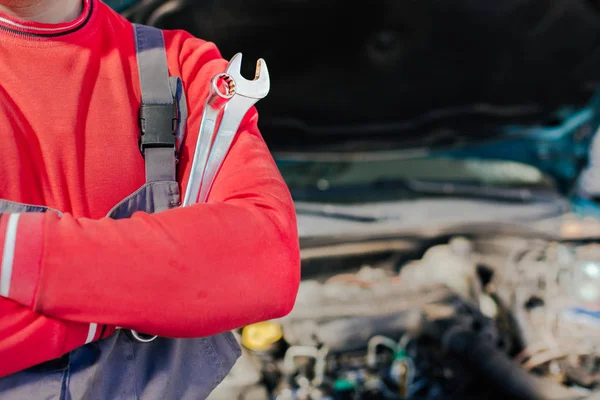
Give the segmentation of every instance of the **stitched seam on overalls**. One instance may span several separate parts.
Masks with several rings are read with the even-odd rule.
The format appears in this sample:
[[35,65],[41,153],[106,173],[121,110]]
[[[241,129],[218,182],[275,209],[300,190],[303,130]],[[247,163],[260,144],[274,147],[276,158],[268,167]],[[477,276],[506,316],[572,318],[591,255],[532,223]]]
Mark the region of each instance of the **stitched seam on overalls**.
[[70,374],[71,361],[70,359],[66,369],[63,371],[61,381],[61,386],[59,396],[59,400],[68,400],[67,398],[68,386],[69,388]]
[[[169,185],[169,193],[168,191],[169,197],[169,207],[170,209],[178,207],[181,205],[181,198],[179,190],[178,189],[178,193],[174,193],[176,192],[172,190],[172,185]],[[174,181],[172,182],[176,182],[178,186],[178,182]]]
[[235,349],[237,352],[239,349],[239,344],[232,333],[228,332],[227,331],[224,335],[224,336],[233,349]]
[[213,378],[212,383],[211,381],[212,386],[216,386],[224,377],[228,373],[224,373],[223,362],[218,352],[213,345],[212,342],[211,338],[206,338],[206,340],[211,348],[212,352],[216,357],[208,357],[213,359],[215,358],[219,365],[218,366],[218,372]]
[[134,376],[132,378],[133,382],[134,396],[136,400],[140,400],[140,396],[138,393],[138,382],[137,378],[138,364],[138,360],[135,354],[135,350],[133,344],[133,343],[128,341],[127,343],[130,345],[131,349],[131,353],[133,358],[134,368],[132,375]]
[[[90,386],[88,387],[94,387],[99,378],[99,374],[97,372],[93,375]],[[91,345],[96,345],[96,343],[91,343],[93,344],[88,344]],[[70,368],[70,363],[69,366]]]

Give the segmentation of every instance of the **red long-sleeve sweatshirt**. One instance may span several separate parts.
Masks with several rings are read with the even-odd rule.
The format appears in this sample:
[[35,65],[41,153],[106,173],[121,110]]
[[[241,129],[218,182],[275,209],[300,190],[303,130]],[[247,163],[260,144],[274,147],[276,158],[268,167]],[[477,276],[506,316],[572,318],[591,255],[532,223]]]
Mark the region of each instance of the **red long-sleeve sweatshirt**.
[[[55,213],[2,214],[0,222],[0,377],[54,358],[96,339],[110,335],[116,326],[169,337],[198,337],[223,332],[250,323],[286,315],[294,304],[299,280],[299,255],[296,223],[291,196],[258,130],[256,109],[244,122],[216,180],[208,202],[150,215],[140,212],[125,220],[112,220],[104,217],[114,205],[145,183],[144,161],[137,147],[140,94],[132,25],[99,0],[87,0],[82,15],[75,21],[57,26],[20,21],[0,13],[0,198],[23,203],[48,206],[64,213],[61,218]],[[189,110],[187,133],[177,172],[184,194],[209,79],[227,67],[216,46],[181,31],[165,31],[170,73],[183,79]]]

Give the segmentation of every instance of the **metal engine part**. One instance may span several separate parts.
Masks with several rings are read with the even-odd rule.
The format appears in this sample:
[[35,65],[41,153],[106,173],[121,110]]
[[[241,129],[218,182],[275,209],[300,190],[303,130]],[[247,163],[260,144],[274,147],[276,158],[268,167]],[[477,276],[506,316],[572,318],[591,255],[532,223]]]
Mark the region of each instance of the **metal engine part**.
[[302,282],[294,310],[285,318],[244,328],[241,340],[248,356],[236,376],[254,376],[252,382],[234,384],[229,376],[229,391],[221,392],[222,396],[232,395],[235,386],[235,398],[268,400],[423,399],[459,399],[466,398],[545,400],[576,400],[592,395],[600,378],[597,351],[599,342],[600,298],[600,245],[563,244],[512,237],[489,237],[469,239],[458,237],[427,249],[414,261],[401,261],[394,270],[386,260],[385,267],[364,266],[360,270]]
[[488,290],[495,294],[514,320],[522,349],[514,358],[525,370],[548,376],[561,383],[589,389],[600,389],[600,244],[566,244],[537,241],[525,241],[505,238],[496,240],[494,246],[513,249],[501,264],[494,269],[495,276]]

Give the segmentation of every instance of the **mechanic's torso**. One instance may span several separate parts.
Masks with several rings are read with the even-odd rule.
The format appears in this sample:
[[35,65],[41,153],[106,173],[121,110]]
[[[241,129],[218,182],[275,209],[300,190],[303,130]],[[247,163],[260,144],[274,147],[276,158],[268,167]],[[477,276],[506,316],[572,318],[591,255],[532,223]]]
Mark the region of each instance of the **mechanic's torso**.
[[95,0],[90,4],[96,8],[83,11],[91,14],[88,21],[83,20],[78,31],[54,38],[27,37],[22,33],[0,32],[0,132],[0,198],[36,205],[45,205],[76,216],[99,218],[105,215],[117,202],[133,192],[145,182],[143,159],[137,147],[139,132],[137,121],[140,97],[134,42],[131,26],[101,3]]
[[[104,21],[102,26],[120,36],[122,43],[109,35],[90,36],[92,51],[79,42],[80,47],[48,41],[28,42],[24,51],[0,66],[0,72],[9,76],[0,85],[0,176],[6,177],[0,182],[0,212],[37,212],[46,206],[78,216],[103,217],[110,210],[109,218],[127,218],[137,211],[153,213],[179,205],[179,184],[172,178],[167,181],[147,181],[146,166],[137,146],[139,131],[137,126],[140,90],[132,26],[115,17],[115,21]],[[0,397],[8,399],[31,398],[97,400],[104,399],[127,400],[140,399],[157,400],[166,398],[187,399],[205,398],[229,371],[240,354],[239,346],[231,333],[196,339],[179,339],[159,338],[149,343],[142,343],[121,330],[107,337],[101,333],[98,341],[95,329],[89,335],[88,344],[75,350],[65,357],[38,365],[0,379]],[[20,311],[11,301],[0,298],[0,317],[14,318]],[[0,51],[13,52],[17,45],[1,42]],[[36,45],[49,47],[42,52],[43,57],[35,59]],[[33,61],[23,68],[18,68],[29,56]],[[110,22],[123,26],[124,32],[118,32]],[[26,318],[39,318],[33,313],[27,313]],[[153,40],[146,29],[147,36],[139,40]],[[167,163],[160,168],[175,168]]]

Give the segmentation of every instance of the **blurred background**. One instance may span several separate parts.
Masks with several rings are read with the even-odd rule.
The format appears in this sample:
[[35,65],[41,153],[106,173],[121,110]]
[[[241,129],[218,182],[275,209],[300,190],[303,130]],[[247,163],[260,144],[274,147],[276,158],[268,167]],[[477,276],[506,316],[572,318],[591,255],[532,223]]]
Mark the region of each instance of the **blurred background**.
[[596,0],[394,0],[349,3],[335,0],[105,0],[109,5],[132,21],[168,29],[182,29],[217,44],[226,59],[243,52],[245,77],[253,77],[256,59],[265,58],[271,75],[271,93],[259,103],[260,128],[295,199],[301,240],[303,280],[294,311],[285,319],[248,326],[236,332],[245,352],[235,368],[213,394],[212,399],[600,399],[600,211],[600,138],[596,136],[600,122],[600,3]]

